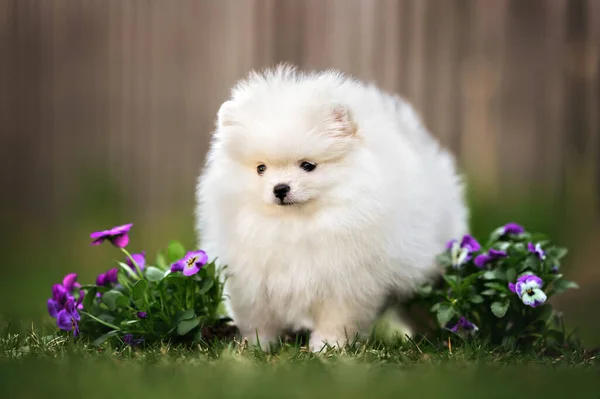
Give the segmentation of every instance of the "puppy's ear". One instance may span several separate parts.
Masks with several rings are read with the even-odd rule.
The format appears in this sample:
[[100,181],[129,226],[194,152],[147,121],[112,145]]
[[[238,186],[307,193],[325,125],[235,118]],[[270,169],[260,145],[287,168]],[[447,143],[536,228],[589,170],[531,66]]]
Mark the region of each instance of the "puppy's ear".
[[217,123],[219,128],[227,127],[236,125],[238,123],[235,119],[235,113],[233,101],[229,100],[223,103],[220,108],[217,115]]
[[335,104],[330,108],[328,116],[326,118],[325,124],[327,132],[334,137],[350,137],[355,136],[358,130],[351,113],[347,106],[340,104]]

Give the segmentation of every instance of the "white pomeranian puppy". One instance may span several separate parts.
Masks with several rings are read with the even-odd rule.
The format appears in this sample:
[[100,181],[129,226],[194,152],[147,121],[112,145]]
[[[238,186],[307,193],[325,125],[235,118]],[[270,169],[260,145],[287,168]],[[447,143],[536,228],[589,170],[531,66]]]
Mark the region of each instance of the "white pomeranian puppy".
[[268,350],[285,329],[310,329],[310,349],[319,351],[324,344],[339,345],[369,333],[377,318],[399,298],[407,297],[420,285],[441,274],[436,259],[448,240],[461,237],[468,232],[468,213],[463,196],[463,186],[452,155],[443,149],[428,132],[410,105],[400,99],[335,71],[300,72],[287,64],[259,73],[253,72],[232,89],[231,96],[220,108],[206,164],[198,182],[197,199],[197,227],[201,248],[224,269],[226,302],[229,314],[245,339]]

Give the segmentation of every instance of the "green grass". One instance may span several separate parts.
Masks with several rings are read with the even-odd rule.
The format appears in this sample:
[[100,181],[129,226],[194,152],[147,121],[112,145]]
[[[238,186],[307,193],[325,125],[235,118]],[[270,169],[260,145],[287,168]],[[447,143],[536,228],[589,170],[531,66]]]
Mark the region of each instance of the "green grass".
[[[89,232],[121,222],[136,222],[135,249],[152,252],[174,238],[188,243],[194,243],[190,204],[182,205],[181,214],[174,212],[149,217],[136,216],[136,203],[124,201],[116,191],[101,192],[97,179],[85,179],[94,182],[72,208],[62,213],[69,217],[42,223],[27,215],[16,216],[5,224],[18,226],[0,245],[7,266],[0,291],[0,327],[12,319],[24,322],[0,334],[0,398],[53,398],[57,397],[114,398],[278,398],[359,398],[382,397],[405,398],[464,398],[468,396],[487,398],[600,398],[600,354],[581,350],[568,353],[542,356],[536,353],[502,352],[478,345],[436,349],[422,341],[386,345],[373,343],[350,350],[330,350],[316,356],[294,345],[287,345],[280,351],[271,355],[229,342],[206,346],[183,347],[165,344],[136,349],[106,346],[98,349],[82,341],[75,343],[62,337],[42,338],[55,330],[32,331],[29,322],[34,321],[36,326],[49,319],[45,305],[52,285],[68,272],[77,271],[84,282],[91,282],[99,272],[106,270],[117,257],[110,251],[100,251],[89,246]],[[578,243],[588,232],[575,220],[568,220],[562,209],[579,209],[559,202],[541,193],[528,199],[517,190],[504,190],[515,193],[515,199],[503,198],[494,203],[473,200],[473,230],[476,236],[487,234],[492,228],[512,220],[548,234],[578,254]],[[564,310],[570,327],[579,327],[585,345],[600,345],[596,307],[597,291],[590,289],[593,296],[580,298]],[[594,262],[591,258],[588,265],[569,257],[567,276],[576,268],[593,267]],[[593,282],[581,280],[582,286],[589,286]]]
[[0,342],[0,398],[51,398],[61,396],[93,398],[110,396],[121,398],[205,397],[210,398],[350,397],[355,398],[378,397],[463,398],[467,394],[477,397],[553,397],[562,398],[575,393],[577,397],[598,397],[600,357],[589,351],[580,350],[549,356],[516,352],[503,353],[487,349],[481,345],[436,349],[424,341],[388,344],[374,343],[338,350],[331,348],[319,354],[311,354],[298,345],[286,345],[272,355],[236,342],[221,342],[206,346],[174,346],[164,343],[141,349],[121,346],[96,348],[86,343],[84,339],[75,342],[65,335],[47,336],[31,331],[26,334],[3,333]]

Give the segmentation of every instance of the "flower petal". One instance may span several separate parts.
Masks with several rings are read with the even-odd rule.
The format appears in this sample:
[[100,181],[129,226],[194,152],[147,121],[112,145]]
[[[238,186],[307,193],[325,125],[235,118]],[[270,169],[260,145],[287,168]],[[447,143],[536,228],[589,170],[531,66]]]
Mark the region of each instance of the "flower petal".
[[186,276],[191,276],[199,272],[200,268],[195,262],[193,265],[188,267],[184,267],[183,271],[183,275]]
[[526,293],[522,295],[521,299],[524,304],[529,306],[533,306],[535,302],[535,299],[531,296]]
[[536,302],[536,306],[541,304],[545,302],[547,299],[547,295],[540,289],[535,289],[533,290],[534,294],[532,297],[535,301]]
[[97,245],[101,244],[104,240],[109,239],[114,245],[118,247],[123,248],[128,244],[129,240],[128,233],[133,224],[129,223],[121,226],[117,226],[110,229],[96,232],[90,234],[90,236],[93,240],[91,244],[93,245]]
[[56,301],[51,298],[49,298],[47,302],[47,305],[48,311],[51,317],[56,318],[60,310],[60,306]]
[[184,267],[182,262],[180,261],[176,262],[171,265],[171,272],[176,272],[183,271]]
[[77,277],[77,274],[73,273],[70,273],[65,276],[62,283],[65,288],[68,292],[72,292],[74,288]]
[[67,310],[63,309],[58,313],[57,317],[57,321],[56,323],[58,328],[59,328],[66,331],[71,331],[73,328],[73,320],[71,315]]
[[116,235],[123,234],[129,232],[131,228],[134,225],[131,223],[123,225],[114,227],[109,230],[108,231],[110,235]]
[[508,283],[508,287],[511,292],[516,293],[516,289],[515,284],[511,282],[512,283]]
[[457,256],[453,261],[453,266],[457,267],[469,261],[471,257],[469,249],[465,248],[461,248],[463,249],[460,249]]
[[461,246],[462,248],[466,248],[473,252],[478,252],[481,248],[480,244],[479,244],[475,238],[468,234],[463,237],[460,247]]
[[479,268],[483,268],[491,259],[491,257],[489,255],[485,254],[481,254],[477,256],[474,261],[475,266]]
[[111,243],[117,247],[122,248],[124,248],[128,245],[129,241],[129,237],[127,233],[125,233],[121,234],[115,235],[110,238]]
[[106,283],[106,275],[105,273],[101,273],[101,274],[97,276],[96,281],[96,285],[99,286],[104,286]]
[[494,259],[506,257],[507,255],[506,251],[493,249],[490,249],[488,252],[489,256]]
[[528,287],[535,288],[541,288],[543,285],[543,280],[537,276],[535,275],[528,275],[524,282]]
[[521,234],[525,232],[525,229],[520,225],[516,223],[512,222],[505,224],[504,228],[504,234],[513,235],[517,235]]
[[116,268],[112,268],[105,273],[105,282],[106,284],[117,283],[118,281],[118,269]]
[[108,230],[104,230],[102,231],[94,232],[90,234],[90,238],[96,240],[104,239],[111,234],[110,233]]
[[[145,251],[136,254],[132,254],[131,256],[135,262],[140,268],[143,271],[145,267],[146,262],[145,255]],[[126,260],[126,264],[133,270],[135,271],[136,270],[135,266],[129,256]]]

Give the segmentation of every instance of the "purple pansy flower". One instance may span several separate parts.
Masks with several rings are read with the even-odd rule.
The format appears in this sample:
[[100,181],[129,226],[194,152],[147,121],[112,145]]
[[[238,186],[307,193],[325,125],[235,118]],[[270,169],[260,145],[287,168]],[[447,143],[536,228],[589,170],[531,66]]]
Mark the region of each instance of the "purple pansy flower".
[[479,329],[476,325],[465,318],[465,317],[461,316],[458,321],[454,326],[450,328],[450,330],[461,335],[471,335],[478,331]]
[[132,223],[114,227],[112,229],[91,233],[90,236],[93,240],[91,244],[94,245],[98,245],[102,243],[106,240],[108,240],[117,247],[122,248],[126,247],[129,241],[128,233],[133,224]]
[[141,319],[145,319],[147,316],[147,312],[141,311],[139,312],[137,312],[137,317]]
[[482,248],[475,238],[470,235],[465,235],[462,240],[460,245],[457,240],[452,240],[447,243],[446,248],[450,251],[452,262],[453,267],[457,268],[471,259],[471,253],[479,251]]
[[104,273],[102,273],[96,277],[96,285],[99,286],[106,286],[117,283],[118,281],[118,270],[117,268],[113,268]]
[[201,250],[197,251],[191,251],[186,254],[182,259],[175,263],[171,267],[172,272],[178,271],[182,271],[184,276],[190,276],[195,274],[207,263],[208,259],[207,255],[204,251]]
[[170,268],[171,272],[178,272],[183,271],[183,263],[182,265],[181,261],[178,261],[174,263],[173,263]]
[[116,268],[112,268],[105,273],[106,275],[106,283],[110,284],[114,284],[118,282],[118,269]]
[[56,318],[62,307],[58,302],[51,298],[50,297],[47,301],[47,305],[48,311],[51,317]]
[[510,222],[505,225],[501,228],[502,230],[502,235],[517,235],[521,234],[525,232],[525,229],[520,225],[516,223]]
[[62,285],[64,286],[67,291],[72,292],[75,288],[79,288],[82,286],[76,281],[77,279],[77,274],[73,273],[69,273],[64,277]]
[[76,309],[81,302],[82,298],[81,296],[76,304],[73,298],[69,298],[66,303],[64,309],[60,310],[57,315],[57,326],[61,329],[67,331],[73,331],[73,335],[77,336],[79,333],[78,321],[80,320],[80,316]]
[[530,241],[527,245],[529,252],[534,253],[540,260],[544,260],[545,258],[545,253],[541,247],[541,244],[534,244]]
[[125,334],[122,339],[124,343],[131,346],[135,346],[139,345],[144,342],[143,338],[135,339],[134,338],[132,334]]
[[517,294],[524,304],[532,307],[536,307],[542,304],[546,301],[547,297],[542,289],[543,283],[542,279],[535,275],[531,274],[525,274],[518,278],[516,283],[509,283],[508,287],[510,291]]
[[506,257],[507,253],[502,250],[491,249],[486,253],[484,253],[477,256],[474,261],[475,266],[479,268],[483,268],[486,264],[492,261],[497,259]]
[[[77,274],[71,273],[66,275],[61,284],[54,284],[52,288],[52,297],[47,300],[47,309],[51,317],[56,318],[60,312],[65,308],[69,299],[74,299],[74,290],[81,287],[79,283],[76,282]],[[76,305],[78,309],[82,309],[83,307],[82,301],[84,296],[84,291],[80,290],[79,293],[79,297]]]
[[[135,254],[131,254],[131,256],[135,262],[139,267],[141,271],[143,271],[145,267],[146,260],[145,259],[145,251],[143,251],[143,252]],[[126,263],[133,271],[137,271],[135,266],[132,261],[129,257],[126,259]]]
[[106,283],[106,274],[104,273],[102,273],[98,275],[96,279],[96,285],[99,286],[104,286]]

